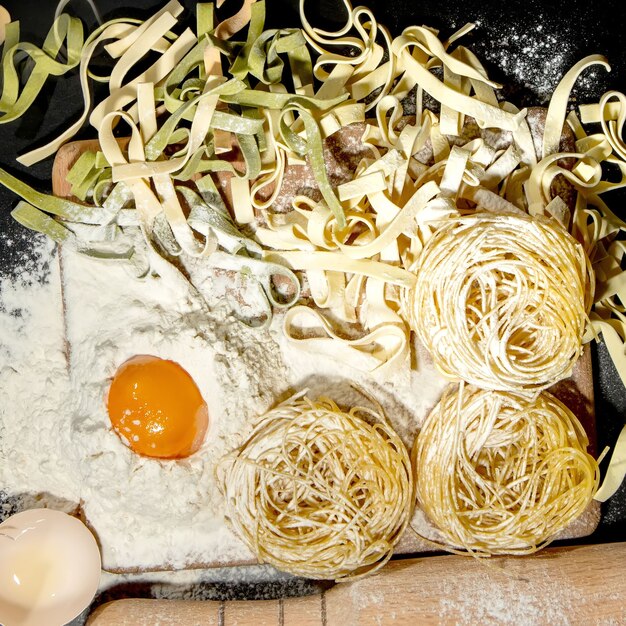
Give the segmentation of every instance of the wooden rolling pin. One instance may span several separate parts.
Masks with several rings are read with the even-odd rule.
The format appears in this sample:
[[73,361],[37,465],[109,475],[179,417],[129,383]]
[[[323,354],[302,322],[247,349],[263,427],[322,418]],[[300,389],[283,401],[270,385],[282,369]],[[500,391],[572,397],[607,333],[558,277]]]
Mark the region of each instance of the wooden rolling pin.
[[626,624],[626,542],[588,546],[549,548],[534,556],[521,558],[501,557],[481,561],[459,556],[443,556],[391,561],[379,575],[350,583],[337,584],[321,595],[268,601],[205,602],[131,599],[112,602],[97,608],[88,622],[88,626],[154,626],[158,625],[195,626],[214,624],[218,626],[279,626],[286,625],[311,626],[403,623],[420,624],[622,624]]

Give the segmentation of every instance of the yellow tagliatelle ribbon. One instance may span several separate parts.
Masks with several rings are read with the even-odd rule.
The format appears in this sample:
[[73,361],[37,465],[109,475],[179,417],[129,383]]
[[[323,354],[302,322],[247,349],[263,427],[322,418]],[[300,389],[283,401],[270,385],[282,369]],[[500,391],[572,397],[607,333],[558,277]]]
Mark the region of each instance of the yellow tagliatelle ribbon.
[[543,138],[542,151],[542,159],[559,151],[560,140],[563,126],[566,116],[567,106],[571,89],[581,73],[589,67],[595,64],[601,65],[608,71],[610,71],[610,67],[606,59],[600,55],[592,55],[580,61],[572,67],[562,79],[556,89],[551,99],[548,109]]
[[11,18],[9,13],[4,6],[0,5],[0,44],[3,44],[6,38],[6,26],[11,22]]
[[[227,264],[217,256],[213,264],[234,271],[248,271],[250,265],[269,303],[262,314],[269,323],[272,306],[282,306],[283,298],[275,295],[271,277],[279,276],[290,284],[290,298],[297,298],[300,286],[296,277],[286,268],[248,257],[248,253],[259,254],[258,245],[241,234],[229,217],[214,186],[198,183],[198,193],[177,191],[174,179],[188,180],[204,171],[234,170],[229,162],[214,158],[206,143],[206,138],[220,131],[237,137],[248,166],[247,177],[254,178],[259,170],[259,148],[251,135],[262,131],[262,122],[231,112],[220,103],[220,97],[234,94],[245,87],[239,80],[227,81],[220,74],[206,77],[202,85],[190,79],[190,73],[204,68],[204,50],[209,48],[208,39],[198,43],[195,35],[188,29],[178,36],[171,33],[183,8],[176,0],[172,0],[145,23],[134,20],[116,20],[105,24],[94,32],[83,45],[78,39],[77,23],[65,15],[58,19],[41,51],[28,44],[18,44],[16,26],[9,30],[10,38],[4,52],[6,87],[2,97],[7,121],[21,113],[47,73],[59,73],[65,68],[49,57],[66,39],[70,58],[68,69],[80,59],[80,77],[85,106],[82,116],[58,138],[22,157],[22,163],[30,164],[46,157],[77,132],[88,115],[91,104],[89,82],[94,77],[88,68],[94,51],[101,42],[116,62],[108,80],[110,95],[91,112],[91,121],[98,129],[102,152],[87,154],[76,163],[69,175],[73,193],[84,201],[98,200],[104,203],[102,209],[52,199],[37,193],[5,173],[1,173],[2,182],[21,194],[30,204],[21,204],[13,215],[25,225],[88,253],[95,247],[83,245],[70,229],[72,221],[89,224],[102,229],[119,222],[118,236],[124,239],[123,229],[140,228],[149,246],[157,245],[161,251],[173,256],[208,257],[222,244],[236,256],[233,263]],[[20,96],[11,81],[12,54],[29,50],[37,64],[34,80]],[[112,132],[120,118],[130,125],[132,137],[127,149],[122,148]],[[98,244],[99,254],[111,258],[138,256],[139,250],[120,252],[114,246]],[[201,9],[198,18],[198,35],[213,31],[211,13]],[[158,52],[159,58],[131,80],[126,79],[149,52]],[[233,32],[242,27],[241,12],[213,36],[240,24]],[[162,153],[172,144],[183,141],[183,147],[171,159]],[[164,111],[164,105],[174,113],[160,128],[157,119]],[[192,209],[187,217],[178,196],[180,192]],[[294,48],[277,37],[275,42],[291,55]],[[130,219],[125,204],[132,204],[138,216]],[[55,216],[68,222],[70,226],[55,222]],[[115,197],[124,198],[121,204],[109,202]],[[189,131],[181,124],[186,120],[191,120]],[[307,76],[306,67],[301,66],[302,76]],[[264,17],[264,10],[255,14]]]
[[[288,314],[285,331],[298,345],[332,351],[338,344],[352,362],[386,375],[408,365],[409,316],[406,295],[420,278],[414,273],[430,250],[429,243],[445,224],[477,213],[559,223],[578,240],[592,264],[598,281],[584,338],[602,337],[625,382],[626,280],[621,269],[625,248],[618,237],[626,226],[605,204],[605,192],[626,186],[626,95],[611,90],[595,104],[581,106],[581,119],[566,110],[570,92],[581,73],[594,64],[610,69],[604,57],[594,55],[581,60],[561,80],[549,105],[539,155],[532,140],[542,126],[513,104],[498,99],[499,84],[490,79],[479,59],[459,41],[475,26],[469,23],[443,42],[432,28],[410,25],[394,39],[369,10],[344,0],[346,22],[335,32],[319,29],[306,17],[306,0],[300,0],[301,29],[265,29],[265,2],[245,1],[219,24],[212,4],[198,4],[194,31],[181,25],[182,7],[178,0],[171,0],[145,22],[129,19],[106,22],[84,40],[79,21],[60,14],[42,47],[20,41],[18,24],[8,24],[2,58],[3,86],[0,101],[0,121],[9,122],[24,114],[47,80],[77,67],[85,106],[80,117],[51,142],[20,157],[27,166],[51,155],[89,120],[98,131],[101,147],[78,161],[69,175],[73,195],[83,203],[48,198],[0,170],[0,181],[25,199],[13,213],[22,223],[78,250],[131,263],[145,273],[147,257],[158,255],[186,269],[190,281],[199,291],[204,284],[194,262],[246,276],[266,297],[255,325],[270,324],[272,307],[313,304]],[[352,172],[330,170],[329,147],[357,129],[360,134],[349,148],[358,151]],[[114,66],[109,76],[94,76],[91,60],[102,43]],[[302,166],[308,188],[295,190],[291,204],[277,208]],[[28,80],[22,85],[17,59],[27,54],[35,65]],[[562,153],[561,141],[565,119],[575,138],[575,146]],[[91,81],[109,83],[103,101],[92,102]],[[311,338],[298,332],[300,320],[315,323],[316,335]],[[415,95],[415,117],[405,116],[405,97]],[[129,142],[120,144],[116,137],[120,124],[128,124]],[[439,114],[425,109],[426,93],[439,102]],[[577,326],[570,366],[577,355],[583,321]],[[583,125],[594,121],[601,126],[589,135]],[[503,346],[493,340],[490,349],[501,356]],[[341,331],[345,323],[353,325],[349,339]],[[616,179],[604,176],[607,167],[616,170]],[[232,196],[230,211],[220,193]],[[58,59],[61,49],[67,48],[67,62]],[[520,286],[520,302],[530,293]],[[284,286],[281,299],[274,281]]]
[[[283,325],[284,334],[295,343],[304,345],[304,349],[315,351],[341,353],[342,360],[361,370],[376,371],[385,375],[406,367],[409,354],[409,333],[402,319],[387,302],[384,281],[371,277],[366,279],[365,292],[368,304],[367,312],[363,320],[364,326],[374,329],[359,338],[349,339],[336,333],[330,320],[314,309],[302,306],[293,307],[285,315]],[[306,338],[301,336],[302,327],[298,325],[298,321],[305,318],[315,322],[317,326],[305,325],[308,333],[315,327],[322,334],[312,337],[307,334]],[[331,286],[327,291],[325,304],[327,308],[332,308],[333,291]],[[344,293],[340,299],[344,298],[348,289],[344,287]],[[317,300],[318,305],[323,305]]]

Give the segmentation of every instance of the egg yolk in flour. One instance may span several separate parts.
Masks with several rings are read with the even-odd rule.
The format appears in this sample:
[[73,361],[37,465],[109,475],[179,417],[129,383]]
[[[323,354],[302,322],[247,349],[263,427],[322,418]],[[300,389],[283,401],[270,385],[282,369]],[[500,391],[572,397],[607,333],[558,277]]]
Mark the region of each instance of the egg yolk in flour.
[[158,458],[177,458],[189,456],[199,449],[204,439],[208,425],[208,409],[196,384],[190,375],[176,362],[148,355],[138,355],[124,362],[114,375],[107,397],[108,411],[112,426],[125,444],[138,454]]

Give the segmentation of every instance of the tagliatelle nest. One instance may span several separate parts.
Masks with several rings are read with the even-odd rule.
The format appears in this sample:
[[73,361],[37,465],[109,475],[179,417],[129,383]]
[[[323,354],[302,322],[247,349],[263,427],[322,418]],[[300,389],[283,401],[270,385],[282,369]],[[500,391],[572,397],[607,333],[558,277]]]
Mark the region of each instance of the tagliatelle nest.
[[313,578],[342,580],[373,573],[387,562],[409,521],[414,499],[412,471],[408,452],[397,434],[383,421],[370,426],[358,413],[380,419],[379,415],[369,410],[356,407],[345,413],[330,399],[311,400],[297,396],[267,413],[244,445],[223,459],[218,470],[219,482],[225,498],[227,516],[234,529],[260,560],[292,574]]
[[531,399],[520,393],[488,391],[462,386],[459,391],[446,394],[429,416],[416,440],[413,452],[418,502],[428,517],[440,531],[451,550],[464,549],[477,556],[504,554],[529,554],[541,549],[585,510],[597,489],[599,477],[598,464],[586,450],[588,443],[583,427],[568,408],[546,391]]
[[413,329],[432,355],[436,366],[444,375],[455,380],[463,380],[484,388],[505,390],[544,389],[569,375],[582,350],[582,340],[594,290],[594,275],[584,250],[568,232],[553,221],[522,216],[479,214],[453,220],[438,230],[425,246],[416,266],[417,282],[405,305]]

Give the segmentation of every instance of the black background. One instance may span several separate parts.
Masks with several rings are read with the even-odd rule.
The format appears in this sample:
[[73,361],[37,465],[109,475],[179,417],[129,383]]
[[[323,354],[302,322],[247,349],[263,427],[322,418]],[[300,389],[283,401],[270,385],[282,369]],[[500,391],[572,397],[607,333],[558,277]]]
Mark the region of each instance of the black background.
[[[606,54],[613,70],[609,75],[600,70],[572,94],[577,102],[591,102],[609,88],[626,90],[626,38],[624,31],[626,4],[623,0],[606,0],[602,2],[562,2],[470,0],[442,0],[420,4],[412,0],[364,0],[380,22],[396,36],[405,26],[426,24],[440,29],[445,37],[468,21],[480,22],[480,26],[462,41],[482,58],[494,58],[493,50],[500,49],[498,58],[508,57],[511,61],[527,58],[539,45],[543,58],[533,60],[526,75],[513,81],[499,67],[485,62],[491,77],[506,84],[503,94],[519,105],[545,104],[542,98],[545,84],[540,85],[542,63],[555,65],[553,88],[558,80],[559,69],[565,71],[583,56],[593,53]],[[28,113],[16,122],[0,125],[0,165],[43,191],[50,191],[51,159],[30,168],[20,167],[14,160],[17,155],[62,131],[80,114],[83,104],[75,71],[68,77],[49,83]],[[594,351],[595,385],[599,449],[614,443],[626,417],[626,393],[604,348],[601,344]],[[56,5],[54,0],[3,0],[3,4],[15,19],[20,19],[22,39],[41,43],[52,21]],[[9,192],[0,186],[0,270],[10,273],[19,250],[29,246],[30,234],[10,219],[9,212],[17,199]],[[596,533],[584,543],[626,539],[626,485],[603,507],[603,519]],[[104,19],[125,16],[144,18],[165,3],[151,0],[94,0]],[[339,0],[307,0],[307,13],[315,24],[340,27],[344,10]],[[267,0],[268,27],[298,26],[297,0]],[[93,28],[95,22],[84,0],[74,0],[69,8]],[[608,197],[609,204],[618,215],[626,217],[623,196]],[[228,0],[223,9],[223,16],[233,13],[239,0]],[[196,2],[182,0],[193,23],[191,11]],[[80,138],[95,136],[94,130],[86,126]],[[9,238],[20,243],[10,247],[5,244]]]

